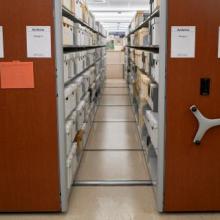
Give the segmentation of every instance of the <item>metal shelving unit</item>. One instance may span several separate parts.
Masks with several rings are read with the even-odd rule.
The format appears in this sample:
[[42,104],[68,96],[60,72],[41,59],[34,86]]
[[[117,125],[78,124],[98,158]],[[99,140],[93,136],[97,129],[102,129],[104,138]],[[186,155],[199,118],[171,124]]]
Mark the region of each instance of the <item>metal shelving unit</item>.
[[89,46],[80,46],[67,45],[63,46],[64,53],[65,52],[70,52],[79,51],[83,51],[87,50],[100,48],[105,47],[105,45],[101,45]]
[[[62,149],[62,155],[60,155],[60,173],[62,177],[61,188],[62,211],[65,212],[68,208],[68,198],[72,190],[66,190],[66,168],[63,162],[66,161],[66,157],[65,153],[63,149],[66,144],[65,137],[65,123],[69,118],[71,114],[66,119],[64,116],[65,109],[64,106],[65,101],[64,100],[64,90],[73,83],[75,82],[75,80],[81,76],[98,62],[105,58],[104,54],[96,58],[95,62],[88,66],[81,72],[76,75],[65,83],[64,82],[63,74],[64,66],[63,67],[64,59],[63,54],[68,53],[84,51],[95,49],[100,49],[105,48],[105,45],[84,45],[80,46],[72,45],[62,45],[62,26],[61,24],[62,20],[62,16],[63,16],[71,20],[75,23],[79,23],[84,27],[96,34],[98,38],[107,38],[103,34],[91,27],[87,24],[79,19],[75,17],[75,15],[67,9],[62,6],[60,2],[56,1],[55,14],[56,14],[55,19],[56,24],[55,28],[56,34],[56,50],[57,72],[57,87],[58,101],[57,105],[58,107],[59,141],[59,148]],[[91,126],[97,107],[98,97],[94,97],[91,101],[90,110],[88,114],[89,119],[84,120],[84,124],[86,124],[86,129],[90,130]],[[79,164],[83,154],[83,150],[78,156],[78,162]],[[95,88],[95,94],[99,91]],[[99,73],[101,74],[101,69]],[[81,96],[81,101],[83,98]]]
[[139,50],[145,50],[157,53],[159,53],[159,45],[155,45],[141,46],[129,46],[129,45],[126,47]]
[[[160,45],[153,45],[151,36],[150,39],[149,45],[142,45],[138,46],[134,45],[131,45],[131,35],[134,34],[141,29],[147,27],[149,28],[149,35],[152,36],[152,28],[150,24],[151,20],[156,17],[160,17],[161,12],[160,8],[156,8],[153,12],[152,8],[152,4],[150,4],[150,14],[146,20],[133,30],[127,35],[128,41],[128,45],[126,46],[128,51],[128,74],[133,74],[135,80],[137,69],[143,74],[149,77],[152,83],[156,83],[159,87],[161,82],[157,83],[154,78],[151,74],[152,56],[151,54],[153,53],[160,54]],[[132,102],[136,106],[133,110],[135,114],[137,121],[138,117],[135,108],[139,110],[137,112],[142,111],[144,122],[143,128],[140,128],[139,123],[137,123],[139,133],[145,155],[146,162],[154,186],[155,196],[158,202],[158,209],[162,211],[162,195],[158,192],[162,189],[161,182],[161,177],[157,177],[161,174],[158,171],[159,163],[158,165],[159,157],[159,149],[155,148],[149,139],[150,138],[149,133],[147,126],[147,122],[146,117],[144,113],[145,109],[152,110],[147,100],[144,102],[139,100],[138,96],[136,97],[130,93],[130,100],[137,100]],[[130,59],[131,49],[146,51],[150,52],[149,69],[148,73],[143,69],[140,68],[134,61]],[[152,1],[149,2],[152,3]]]

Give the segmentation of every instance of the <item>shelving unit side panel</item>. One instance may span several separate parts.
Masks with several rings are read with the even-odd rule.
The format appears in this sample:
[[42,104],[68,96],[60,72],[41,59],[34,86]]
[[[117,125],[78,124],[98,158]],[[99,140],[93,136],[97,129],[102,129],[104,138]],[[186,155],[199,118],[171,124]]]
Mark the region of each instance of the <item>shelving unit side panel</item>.
[[[0,13],[0,26],[3,26],[5,59],[0,59],[0,62],[22,61],[29,62],[33,62],[34,74],[34,89],[0,89],[0,170],[1,176],[0,199],[0,211],[9,212],[26,212],[49,211],[60,211],[60,195],[59,172],[57,126],[56,93],[56,75],[54,53],[54,34],[53,1],[37,0],[31,0],[27,1],[23,0],[15,0],[12,5],[9,1],[1,2]],[[52,58],[40,59],[31,59],[27,58],[26,45],[26,26],[51,26],[51,34]]]
[[[220,211],[220,187],[219,157],[220,153],[219,142],[220,128],[218,127],[210,130],[204,137],[200,145],[194,145],[193,140],[198,128],[198,123],[190,110],[191,105],[196,105],[203,114],[209,118],[220,118],[220,95],[219,91],[220,85],[220,63],[217,57],[218,53],[218,34],[220,23],[220,4],[219,0],[214,0],[208,3],[198,0],[194,1],[188,0],[182,1],[168,0],[168,53],[167,70],[166,117],[166,135],[165,158],[165,198],[164,203],[165,211]],[[196,26],[196,47],[195,58],[171,58],[171,26]],[[210,94],[207,96],[200,96],[200,82],[201,78],[211,78]]]

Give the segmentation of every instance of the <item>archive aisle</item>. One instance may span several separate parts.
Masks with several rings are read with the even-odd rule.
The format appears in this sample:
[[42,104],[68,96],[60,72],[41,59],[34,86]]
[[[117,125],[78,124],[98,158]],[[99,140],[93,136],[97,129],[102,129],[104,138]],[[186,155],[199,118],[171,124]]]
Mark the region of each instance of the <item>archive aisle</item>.
[[[0,163],[1,178],[0,191],[0,212],[45,212],[66,213],[70,210],[88,218],[89,207],[94,207],[94,218],[117,211],[121,214],[118,207],[124,210],[127,219],[138,214],[140,206],[144,217],[148,207],[162,213],[173,212],[211,212],[220,210],[219,138],[220,113],[219,94],[220,23],[220,1],[214,0],[207,6],[207,2],[197,1],[153,0],[147,1],[150,11],[138,11],[131,22],[126,38],[127,44],[121,52],[111,52],[116,57],[114,62],[106,62],[106,39],[108,34],[100,22],[96,21],[85,0],[20,0],[13,3],[3,1],[0,7]],[[118,80],[106,80],[106,65],[111,71],[111,75],[118,76]],[[153,189],[156,206],[153,205],[151,188]],[[117,71],[110,66],[118,65]],[[75,199],[71,208],[69,201]],[[83,196],[76,199],[78,193]],[[132,204],[136,213],[133,213]],[[76,194],[71,193],[75,189]],[[153,214],[159,218],[159,214]]]
[[[76,5],[67,5],[65,0],[63,6],[61,1],[31,1],[16,1],[12,8],[9,2],[1,3],[0,12],[1,28],[4,38],[4,53],[2,54],[0,66],[1,80],[0,98],[1,102],[0,118],[1,122],[0,134],[1,146],[1,163],[6,165],[1,165],[0,212],[50,212],[67,211],[73,183],[82,155],[96,110],[101,90],[105,77],[105,31],[100,23],[95,21],[94,17],[88,10],[85,2],[75,1]],[[13,16],[8,15],[9,8]]]
[[218,88],[219,84],[219,33],[219,12],[220,4],[217,0],[208,5],[200,1],[196,3],[189,0],[185,1],[176,1],[172,0],[162,1],[152,0],[150,4],[150,13],[138,11],[129,28],[129,33],[127,37],[126,62],[125,74],[128,82],[131,100],[133,104],[140,135],[142,139],[149,171],[154,184],[155,197],[157,202],[158,210],[162,212],[207,211],[220,211],[219,200],[220,195],[219,184],[219,136],[220,112]]

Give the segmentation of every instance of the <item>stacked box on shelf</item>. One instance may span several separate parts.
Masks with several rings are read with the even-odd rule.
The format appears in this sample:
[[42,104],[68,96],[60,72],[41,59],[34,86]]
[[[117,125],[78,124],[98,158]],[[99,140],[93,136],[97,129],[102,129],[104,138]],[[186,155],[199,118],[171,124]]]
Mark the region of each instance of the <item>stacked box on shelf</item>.
[[96,77],[96,71],[95,67],[91,67],[93,68],[90,68],[90,91],[89,89],[90,93],[90,101],[92,102],[95,96],[95,82],[94,84]]
[[79,164],[77,156],[77,143],[74,142],[72,146],[71,150],[67,158],[66,164],[67,172],[67,189],[70,191],[71,190],[74,178],[74,177],[76,174],[78,167]]
[[143,28],[139,30],[138,33],[138,45],[141,46],[146,46],[150,44],[150,39],[149,28]]
[[82,54],[79,50],[78,52],[75,52],[75,71],[76,75],[77,75],[82,72],[83,68],[83,61]]
[[77,105],[79,105],[82,99],[85,94],[85,92],[83,82],[83,77],[78,77],[75,81],[75,82],[77,85]]
[[151,53],[147,51],[144,51],[143,56],[143,70],[148,74],[150,74],[150,64],[151,66],[150,59],[150,55]]
[[71,120],[72,128],[71,126],[71,130],[72,142],[75,138],[77,133],[77,114],[75,109],[71,115],[69,119],[70,122]]
[[143,28],[141,29],[134,34],[133,44],[136,46],[146,46],[150,44],[150,41],[149,28]]
[[83,20],[83,4],[81,0],[75,0],[75,15],[78,19]]
[[135,21],[135,17],[134,17],[131,22],[130,27],[130,32],[134,30],[136,27]]
[[148,103],[150,107],[153,112],[158,112],[158,91],[159,87],[158,89],[158,84],[153,82],[151,82],[148,89],[148,94],[149,100],[148,98]]
[[131,34],[130,37],[130,46],[134,46],[135,44],[135,34]]
[[135,50],[135,63],[138,68],[143,69],[143,53],[145,53],[141,50]]
[[97,63],[96,61],[96,76],[98,76],[99,75],[102,68],[102,62],[100,59]]
[[155,53],[151,53],[151,67],[150,65],[151,70],[151,74],[154,79],[158,84],[159,82],[159,54]]
[[152,3],[152,9],[153,13],[155,10],[160,8],[160,4],[161,0],[153,0]]
[[135,16],[135,27],[138,27],[142,22],[143,24],[144,20],[146,20],[149,15],[147,12],[143,11],[137,11],[136,15]]
[[76,111],[77,113],[77,131],[79,132],[81,130],[85,120],[85,110],[86,104],[84,100],[81,100],[77,107]]
[[81,24],[77,23],[75,24],[74,39],[75,37],[74,44],[77,46],[92,46],[97,44],[96,38],[96,34],[94,33],[90,30],[82,26]]
[[69,10],[69,11],[73,12],[72,9],[72,2],[73,4],[72,0],[62,0],[62,6]]
[[94,29],[95,27],[95,18],[93,14],[91,13],[93,12],[89,12],[88,23],[90,27]]
[[95,21],[95,29],[98,33],[99,31],[99,27],[100,23],[97,21]]
[[137,68],[136,71],[134,70],[130,71],[133,72],[133,77],[129,80],[133,80],[133,87],[130,87],[134,97],[136,101],[136,109],[138,124],[142,132],[142,130],[144,127],[144,109],[146,108],[148,97],[148,89],[150,82],[150,78]]
[[71,85],[67,87],[66,86],[65,91],[65,118],[68,118],[72,111],[76,108],[77,102],[77,97],[76,99],[77,93],[76,95],[77,91],[76,93],[77,87],[75,85]]
[[89,24],[89,12],[88,7],[86,3],[83,3],[82,6],[82,15],[83,21],[87,24]]
[[89,71],[86,72],[82,75],[83,79],[83,85],[84,93],[85,95],[88,91],[90,86],[90,80]]
[[85,122],[88,122],[89,118],[89,114],[90,104],[90,95],[89,91],[88,91],[85,96],[84,98],[85,104]]
[[130,58],[134,63],[135,61],[135,49],[130,49]]
[[144,117],[145,123],[146,124],[148,133],[151,143],[156,151],[158,148],[158,113],[156,112],[151,111],[153,110],[146,110]]
[[160,18],[156,17],[157,18],[153,18],[151,22],[152,32],[152,45],[159,45],[160,43],[160,28],[159,21],[160,23]]
[[76,72],[75,71],[75,61],[76,63],[75,57],[75,53],[65,53],[64,56],[64,83],[65,83],[69,80],[74,77]]
[[87,58],[87,64],[88,66],[93,64],[95,61],[95,49],[91,49],[93,50],[88,50],[87,55],[88,55]]
[[75,33],[74,31],[75,39],[75,44],[76,46],[80,46],[82,43],[81,44],[82,40],[81,41],[82,37],[82,28],[81,24],[77,23],[75,25]]
[[63,17],[63,45],[70,45],[70,46],[74,44],[74,22],[71,20],[65,17]]

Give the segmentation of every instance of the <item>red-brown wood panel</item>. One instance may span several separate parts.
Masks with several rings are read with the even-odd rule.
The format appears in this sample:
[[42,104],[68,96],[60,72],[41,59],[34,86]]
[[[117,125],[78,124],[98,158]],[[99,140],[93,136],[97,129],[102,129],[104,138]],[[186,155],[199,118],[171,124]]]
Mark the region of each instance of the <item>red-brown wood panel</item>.
[[[165,211],[220,211],[220,126],[208,131],[199,147],[192,143],[198,127],[198,123],[189,109],[191,105],[196,104],[203,114],[210,118],[220,118],[220,61],[217,57],[218,47],[218,31],[220,24],[220,0],[205,1],[197,0],[184,0],[179,1],[173,0],[168,0],[168,55],[167,70],[166,133],[165,166]],[[196,59],[174,59],[170,58],[171,37],[171,26],[196,26]],[[211,78],[211,92],[209,96],[200,96],[200,78],[207,77]]]
[[[7,1],[1,1],[0,12],[0,26],[3,26],[4,32],[4,37],[5,59],[0,59],[0,62],[17,60],[24,61],[33,61],[34,67],[35,89],[0,89],[0,191],[0,211],[8,212],[13,211],[17,212],[30,211],[60,211],[60,196],[58,154],[57,127],[56,96],[56,84],[54,52],[54,41],[53,0],[13,0],[13,2]],[[26,49],[26,25],[39,25],[52,26],[52,42],[53,54],[51,59],[28,59]]]

